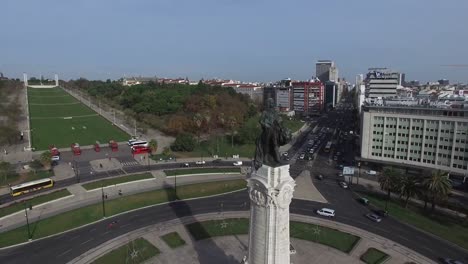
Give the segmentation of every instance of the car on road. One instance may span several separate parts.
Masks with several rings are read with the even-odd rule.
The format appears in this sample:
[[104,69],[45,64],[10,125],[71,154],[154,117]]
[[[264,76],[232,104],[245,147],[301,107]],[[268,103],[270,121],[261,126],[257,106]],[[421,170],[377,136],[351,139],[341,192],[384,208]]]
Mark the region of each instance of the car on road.
[[377,209],[379,210],[372,210],[374,214],[375,214],[381,217],[387,217],[388,215],[388,211]]
[[343,177],[343,173],[340,172],[338,173],[337,174],[338,177]]
[[366,217],[371,220],[378,223],[382,221],[382,218],[379,216],[373,213],[369,213],[365,215],[367,216]]
[[324,178],[324,176],[320,174],[320,175],[317,176],[318,181],[319,180],[323,180]]
[[305,153],[301,153],[299,157],[300,160],[303,160],[305,157]]
[[323,209],[319,209],[315,212],[318,212],[316,213],[322,216],[330,217],[334,217],[335,215],[335,210],[327,208],[321,208]]
[[211,162],[213,163],[221,163],[222,161],[222,159],[216,159]]
[[203,160],[199,161],[196,161],[196,164],[199,165],[204,165],[206,162]]
[[337,161],[338,160],[338,156],[335,155],[333,158],[334,161]]
[[282,156],[286,157],[290,155],[289,154],[288,152],[284,152],[283,151]]
[[189,167],[190,166],[189,163],[185,163],[181,164],[181,167]]
[[59,161],[60,160],[60,156],[52,156],[51,159],[51,161]]
[[339,184],[342,188],[347,189],[348,187],[347,183],[343,181],[340,181]]
[[456,260],[449,258],[439,258],[440,263],[447,264],[464,264],[464,262],[457,260]]
[[367,172],[366,170],[366,174],[371,175],[376,175],[377,173],[377,172],[372,170],[368,170]]
[[366,198],[362,197],[358,199],[359,202],[365,205],[368,205],[369,204],[369,200]]
[[232,164],[235,166],[242,166],[243,162],[241,161],[236,161]]

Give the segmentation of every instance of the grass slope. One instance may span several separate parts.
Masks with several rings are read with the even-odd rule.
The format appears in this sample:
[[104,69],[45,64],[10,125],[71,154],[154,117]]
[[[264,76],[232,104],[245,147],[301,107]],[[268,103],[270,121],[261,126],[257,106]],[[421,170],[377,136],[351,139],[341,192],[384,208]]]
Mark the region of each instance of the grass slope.
[[[93,264],[122,264],[131,263],[133,264],[142,263],[151,258],[159,254],[160,250],[154,246],[149,242],[143,238],[139,238],[132,241],[127,244],[115,249],[94,261]],[[132,258],[132,253],[136,254]]]
[[130,175],[114,178],[101,180],[85,184],[81,186],[87,190],[90,190],[108,186],[122,183],[135,181],[145,179],[155,178],[149,173],[145,173],[141,174],[138,174]]

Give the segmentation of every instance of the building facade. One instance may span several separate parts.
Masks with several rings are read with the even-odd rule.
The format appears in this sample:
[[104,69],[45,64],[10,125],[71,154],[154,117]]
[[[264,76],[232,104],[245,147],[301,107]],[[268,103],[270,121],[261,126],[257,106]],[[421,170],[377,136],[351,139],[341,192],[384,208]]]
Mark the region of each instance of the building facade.
[[324,102],[324,87],[323,83],[316,79],[308,81],[295,81],[291,83],[293,91],[293,109],[297,114],[308,115],[316,115],[320,114],[323,110]]
[[316,76],[320,81],[324,83],[328,81],[332,81],[337,82],[338,80],[338,69],[336,66],[334,61],[328,60],[318,60],[316,63]]
[[390,162],[406,165],[411,165],[423,167],[430,169],[438,169],[464,175],[468,174],[468,109],[461,105],[448,107],[435,104],[423,104],[413,101],[405,102],[386,102],[362,106],[361,129],[361,156],[364,160]]
[[279,109],[279,111],[283,112],[286,111],[291,111],[293,108],[293,89],[290,87],[279,87],[277,88],[276,97],[276,104]]
[[366,98],[370,98],[372,100],[378,98],[395,97],[397,94],[397,88],[401,79],[399,72],[392,71],[386,68],[370,68],[367,74],[366,79]]

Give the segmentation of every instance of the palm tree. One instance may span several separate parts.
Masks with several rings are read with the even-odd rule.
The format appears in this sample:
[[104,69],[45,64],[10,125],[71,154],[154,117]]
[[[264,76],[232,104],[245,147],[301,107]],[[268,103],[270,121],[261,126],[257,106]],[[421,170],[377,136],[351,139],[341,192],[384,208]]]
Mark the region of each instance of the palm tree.
[[50,151],[44,151],[40,156],[39,161],[40,159],[41,164],[47,169],[50,169],[51,163],[51,161],[52,155]]
[[379,179],[380,186],[382,190],[387,192],[387,197],[385,207],[385,211],[387,211],[388,207],[388,201],[390,200],[391,196],[391,191],[395,189],[394,188],[397,182],[399,175],[398,171],[397,171],[392,167],[385,167],[383,171],[382,175]]
[[438,170],[432,173],[431,177],[425,179],[423,183],[429,193],[431,200],[431,211],[433,212],[435,208],[437,202],[446,198],[450,192],[452,187],[451,182],[448,176],[448,173]]
[[156,153],[158,146],[158,144],[156,140],[155,139],[151,139],[149,143],[149,147],[151,151],[152,155],[154,153]]
[[405,177],[401,177],[400,180],[399,187],[399,191],[401,195],[406,197],[405,199],[405,203],[404,207],[407,208],[409,198],[417,194],[418,190],[418,179],[414,176],[408,176],[408,175]]

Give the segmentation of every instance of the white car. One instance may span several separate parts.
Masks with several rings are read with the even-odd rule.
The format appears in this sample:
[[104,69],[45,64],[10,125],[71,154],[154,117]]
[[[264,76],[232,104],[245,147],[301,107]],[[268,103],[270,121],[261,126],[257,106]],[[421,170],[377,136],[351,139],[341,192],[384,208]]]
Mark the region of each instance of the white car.
[[321,209],[320,209],[316,211],[317,213],[318,214],[322,216],[330,217],[334,217],[335,215],[335,210],[327,208],[323,208]]
[[232,164],[235,166],[242,166],[243,162],[242,164],[242,161],[236,161]]
[[366,172],[368,175],[375,175],[378,173],[376,171],[370,170]]
[[339,184],[342,188],[347,189],[348,188],[348,184],[347,186],[346,182],[342,181],[340,182],[339,183]]
[[198,165],[202,165],[205,164],[205,161],[203,160],[201,161],[196,161],[197,166]]
[[133,143],[137,141],[137,139],[133,139],[135,138],[128,140],[128,145],[131,146],[132,146]]
[[51,161],[59,161],[60,160],[60,156],[52,156],[51,159]]

